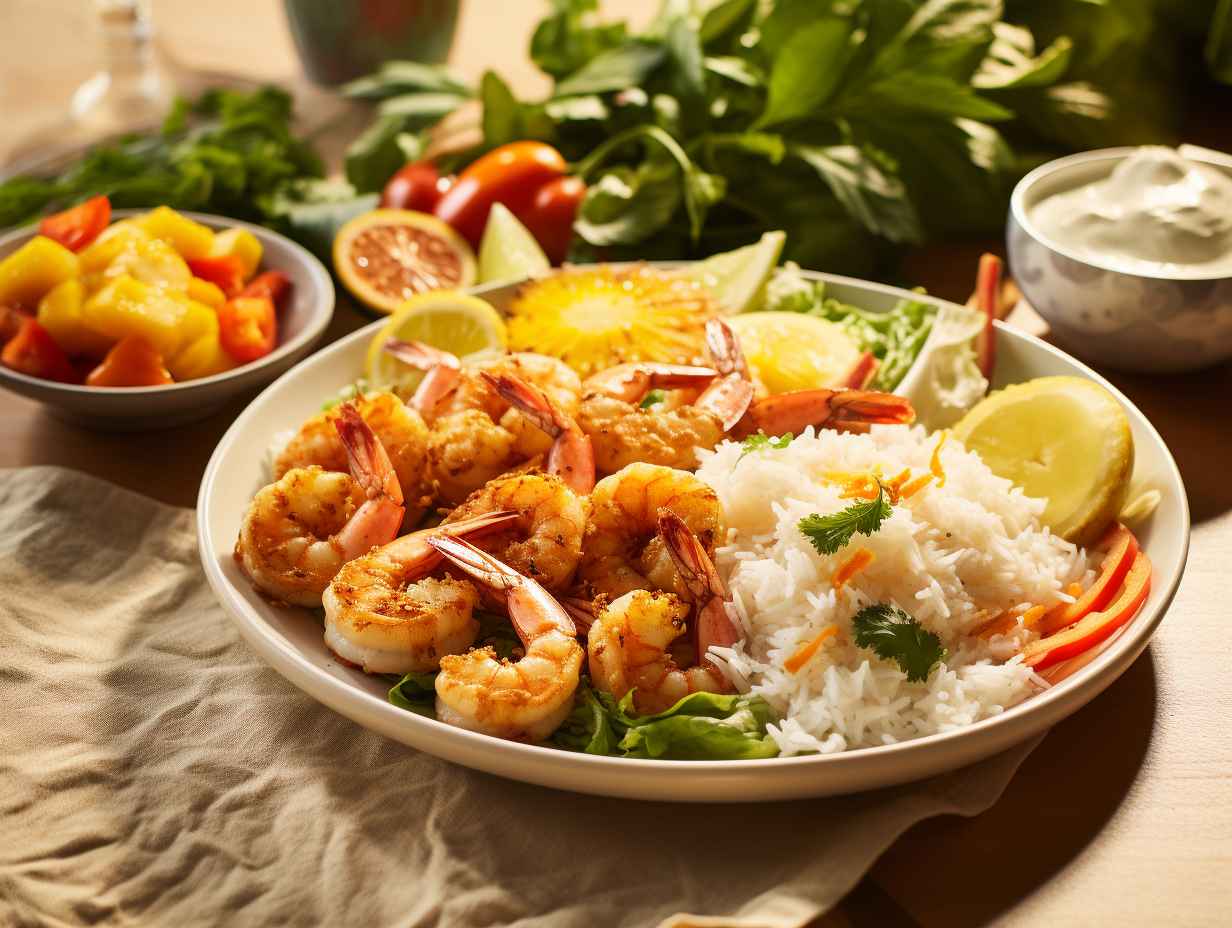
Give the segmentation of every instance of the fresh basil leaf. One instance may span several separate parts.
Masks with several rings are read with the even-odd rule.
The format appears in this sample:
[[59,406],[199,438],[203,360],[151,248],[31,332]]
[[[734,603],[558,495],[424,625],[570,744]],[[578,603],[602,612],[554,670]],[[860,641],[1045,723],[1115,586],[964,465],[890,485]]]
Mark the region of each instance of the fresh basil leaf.
[[770,74],[768,96],[765,110],[758,122],[759,127],[771,126],[807,116],[828,102],[844,77],[847,67],[863,39],[863,33],[856,30],[852,17],[826,17],[810,24],[786,41],[776,58]]
[[270,225],[277,227],[303,244],[320,257],[329,261],[334,238],[342,225],[351,218],[375,208],[379,199],[377,194],[357,195],[353,186],[345,181],[315,180],[293,181],[282,186],[272,194],[261,199],[259,204]]
[[862,87],[857,93],[845,96],[834,108],[836,114],[856,120],[870,117],[877,120],[904,115],[925,115],[944,119],[966,118],[988,122],[1009,120],[1015,113],[997,103],[978,95],[968,86],[943,75],[912,72],[904,72]]
[[414,92],[387,98],[380,103],[377,113],[382,117],[402,117],[406,119],[410,128],[419,128],[433,124],[459,107],[466,98],[447,93]]
[[600,53],[623,43],[627,37],[625,24],[619,23],[602,24],[593,22],[598,0],[554,0],[555,12],[541,21],[533,33],[530,48],[531,60],[542,70],[558,81],[581,68]]
[[482,126],[485,145],[491,147],[502,145],[522,137],[522,129],[521,106],[505,82],[494,71],[485,71],[480,84],[480,97],[482,104]]
[[406,132],[406,124],[403,116],[385,116],[377,119],[351,143],[346,152],[344,166],[346,178],[358,192],[379,191],[390,177],[407,162],[399,141]]
[[408,94],[431,93],[443,93],[461,97],[473,96],[473,90],[467,83],[442,66],[403,60],[386,61],[375,74],[364,76],[343,85],[340,89],[343,94],[351,98],[376,100]]
[[760,88],[765,86],[767,80],[763,71],[750,61],[736,56],[706,56],[703,61],[705,69],[710,73],[725,80],[750,88]]
[[1207,64],[1211,74],[1215,79],[1227,84],[1232,84],[1232,0],[1219,0],[1211,18],[1204,53]]
[[1073,44],[1067,37],[1061,36],[1036,56],[1034,35],[1028,29],[999,21],[993,25],[994,40],[986,56],[970,83],[979,90],[990,90],[1047,86],[1059,81],[1069,65]]
[[702,46],[708,49],[716,45],[730,41],[734,37],[748,28],[756,11],[757,0],[722,0],[704,12],[698,31]]
[[919,220],[900,179],[885,172],[866,151],[852,145],[840,145],[824,147],[799,145],[789,147],[789,153],[813,168],[851,215],[871,231],[895,242],[918,242],[923,239]]
[[435,683],[436,673],[412,673],[406,674],[388,690],[387,699],[391,704],[420,715],[435,718]]
[[681,16],[672,20],[667,27],[664,42],[667,53],[667,63],[670,85],[678,99],[700,106],[698,112],[703,113],[706,86],[700,37],[687,16]]
[[620,46],[603,51],[556,85],[555,96],[605,93],[643,85],[649,76],[663,61],[666,55],[666,49],[662,44],[642,41],[630,41]]
[[893,79],[896,75],[929,76],[964,85],[979,64],[993,39],[992,26],[1000,18],[1001,0],[925,0],[896,33],[886,39],[872,60],[868,74],[870,80]]
[[609,108],[599,95],[585,95],[551,100],[544,103],[544,109],[547,116],[558,123],[571,122],[600,122],[610,117]]
[[679,172],[675,165],[666,160],[648,161],[634,169],[622,166],[611,169],[589,186],[574,225],[575,232],[589,244],[601,247],[619,244],[630,245],[644,241],[668,224],[680,205],[681,198]]

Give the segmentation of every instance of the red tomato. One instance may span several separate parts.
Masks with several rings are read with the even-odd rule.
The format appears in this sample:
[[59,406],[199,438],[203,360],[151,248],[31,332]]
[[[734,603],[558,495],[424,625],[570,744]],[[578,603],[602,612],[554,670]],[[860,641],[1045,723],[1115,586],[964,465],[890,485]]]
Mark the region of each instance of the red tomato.
[[290,278],[283,272],[275,270],[264,272],[253,278],[243,289],[239,295],[243,297],[264,297],[272,301],[276,307],[280,304],[292,286]]
[[258,359],[272,351],[276,341],[277,329],[276,314],[273,300],[265,296],[240,296],[228,301],[218,310],[220,342],[224,350],[236,360],[245,363]]
[[1151,562],[1145,553],[1139,551],[1134,557],[1119,593],[1115,599],[1102,610],[1089,613],[1075,625],[1058,633],[1030,643],[1023,649],[1024,663],[1038,671],[1083,653],[1106,639],[1135,616],[1149,594],[1152,569]]
[[187,260],[188,267],[193,275],[218,286],[228,299],[240,293],[244,286],[244,264],[237,255],[223,255],[215,257],[207,257]]
[[130,335],[122,339],[113,346],[101,363],[90,372],[86,379],[87,386],[124,387],[152,386],[170,384],[174,382],[164,363],[162,356],[148,340],[136,335]]
[[517,216],[534,236],[553,264],[560,264],[565,260],[573,234],[573,224],[587,189],[585,182],[577,176],[564,176],[548,182],[538,189],[528,208]]
[[67,356],[47,331],[32,317],[26,317],[22,321],[16,335],[9,339],[0,353],[0,362],[11,369],[34,377],[68,383],[78,382],[78,377]]
[[436,207],[442,192],[438,186],[441,179],[434,163],[430,161],[409,162],[394,174],[386,184],[381,196],[379,205],[384,208],[406,209],[431,213]]
[[478,249],[490,209],[495,202],[503,203],[516,215],[525,215],[541,186],[564,175],[567,165],[560,153],[550,146],[537,141],[520,141],[501,146],[477,159],[459,175],[456,183],[442,197],[433,212],[457,231]]
[[109,224],[111,212],[111,206],[108,197],[101,195],[87,200],[75,207],[46,217],[40,222],[39,233],[58,242],[72,251],[79,251],[92,242]]

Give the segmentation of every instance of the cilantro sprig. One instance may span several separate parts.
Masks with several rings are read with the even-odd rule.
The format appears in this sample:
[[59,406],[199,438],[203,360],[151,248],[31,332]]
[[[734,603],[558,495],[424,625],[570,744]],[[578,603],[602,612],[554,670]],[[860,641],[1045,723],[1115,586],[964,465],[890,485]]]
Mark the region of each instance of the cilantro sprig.
[[892,514],[892,507],[886,496],[884,486],[878,482],[878,494],[873,500],[858,501],[842,510],[828,515],[812,514],[801,519],[797,526],[821,555],[832,555],[849,542],[855,533],[870,536],[880,529],[882,522]]
[[854,639],[857,646],[871,649],[881,658],[895,661],[912,682],[921,682],[927,679],[933,668],[948,655],[938,636],[924,628],[920,622],[899,608],[883,603],[866,607],[853,618]]
[[658,389],[653,389],[648,392],[640,403],[638,408],[647,409],[654,405],[662,403],[666,400],[666,395],[665,391]]
[[766,450],[782,450],[788,447],[794,439],[794,435],[789,432],[777,437],[768,435],[760,431],[744,439],[741,444],[742,452],[740,460],[749,453]]

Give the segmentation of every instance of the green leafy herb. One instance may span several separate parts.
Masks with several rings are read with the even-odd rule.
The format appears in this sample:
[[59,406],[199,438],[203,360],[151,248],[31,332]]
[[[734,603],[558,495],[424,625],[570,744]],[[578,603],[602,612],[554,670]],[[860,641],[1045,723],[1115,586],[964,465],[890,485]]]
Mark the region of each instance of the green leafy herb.
[[399,707],[424,716],[435,717],[435,682],[436,673],[412,673],[406,674],[393,685],[387,696],[389,702]]
[[946,658],[947,653],[938,636],[927,630],[915,619],[900,609],[889,604],[876,604],[860,611],[853,619],[854,640],[857,646],[871,649],[882,659],[895,661],[907,676],[908,681],[919,682],[926,680],[934,667]]
[[666,399],[666,395],[665,391],[658,389],[653,389],[648,392],[639,405],[640,408],[647,409],[657,404],[663,403]]
[[772,449],[777,450],[785,449],[790,445],[794,438],[793,434],[789,432],[777,437],[770,436],[763,432],[759,432],[744,439],[741,444],[742,452],[741,459],[747,454],[759,451]]
[[367,391],[367,382],[365,378],[357,378],[355,381],[342,387],[337,393],[331,396],[322,403],[321,411],[328,411],[343,403],[354,399]]
[[874,499],[858,501],[839,511],[828,515],[813,514],[799,520],[798,527],[820,554],[832,555],[849,542],[855,533],[869,536],[879,530],[883,521],[891,515],[892,507],[885,495],[884,487],[878,482],[878,494]]

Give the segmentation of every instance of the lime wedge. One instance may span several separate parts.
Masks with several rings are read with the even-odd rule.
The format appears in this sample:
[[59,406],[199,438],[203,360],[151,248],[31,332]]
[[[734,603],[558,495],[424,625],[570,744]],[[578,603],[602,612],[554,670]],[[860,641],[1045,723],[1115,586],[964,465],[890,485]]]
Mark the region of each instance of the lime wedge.
[[1083,546],[1095,541],[1119,512],[1127,496],[1134,460],[1134,443],[1128,418],[1117,399],[1097,383],[1077,377],[1055,376],[1035,379],[997,391],[979,402],[952,429],[953,436],[978,453],[990,470],[1020,486],[1027,495],[1049,500],[1041,520],[1057,534]]
[[499,313],[483,299],[454,291],[433,291],[415,296],[403,302],[371,341],[366,359],[365,376],[371,387],[413,389],[422,377],[422,373],[397,360],[383,349],[389,338],[422,342],[461,357],[481,351],[504,349],[506,342],[506,327]]
[[725,314],[736,314],[744,312],[754,306],[760,299],[766,282],[779,261],[786,237],[782,230],[764,233],[759,242],[728,252],[720,253],[681,269],[680,274],[696,280],[708,288],[721,305]]
[[477,283],[483,284],[498,281],[520,279],[541,273],[550,267],[550,262],[531,232],[503,204],[497,203],[492,206],[486,225],[479,250]]
[[861,356],[859,347],[843,328],[832,322],[796,312],[755,312],[732,317],[729,321],[755,377],[772,393],[839,386]]

